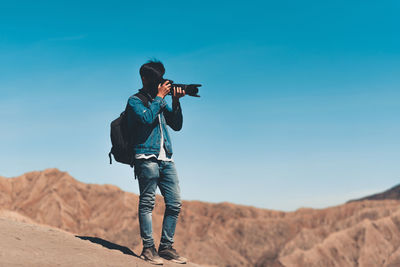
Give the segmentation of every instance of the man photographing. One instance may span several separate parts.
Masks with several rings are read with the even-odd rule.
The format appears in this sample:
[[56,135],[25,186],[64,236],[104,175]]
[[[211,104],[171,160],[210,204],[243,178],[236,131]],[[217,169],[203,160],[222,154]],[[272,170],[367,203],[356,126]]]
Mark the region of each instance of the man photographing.
[[[140,257],[146,261],[155,264],[163,264],[162,258],[178,263],[186,263],[186,259],[180,256],[173,247],[175,230],[181,205],[179,182],[172,155],[171,139],[168,133],[167,125],[176,131],[181,130],[183,121],[182,112],[179,99],[185,95],[185,91],[180,87],[172,87],[170,81],[162,79],[166,69],[160,61],[149,61],[141,66],[140,71],[143,87],[139,92],[129,98],[127,108],[127,119],[129,132],[132,138],[134,159],[135,176],[138,180],[140,193],[139,202],[139,215],[140,233],[143,244],[143,250]],[[158,186],[164,198],[166,208],[163,219],[161,241],[157,252],[154,242],[152,228],[152,213],[155,203],[155,197],[157,186]],[[167,104],[164,98],[168,93],[172,93],[172,108]]]

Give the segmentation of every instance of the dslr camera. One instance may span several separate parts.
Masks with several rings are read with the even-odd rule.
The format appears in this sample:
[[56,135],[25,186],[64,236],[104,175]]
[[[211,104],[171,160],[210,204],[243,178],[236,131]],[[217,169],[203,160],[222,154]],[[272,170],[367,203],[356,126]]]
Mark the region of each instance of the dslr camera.
[[[198,95],[199,89],[197,88],[203,86],[200,84],[177,84],[173,83],[173,81],[169,79],[165,79],[163,78],[158,82],[162,84],[166,82],[167,81],[169,81],[171,85],[171,88],[176,87],[181,87],[182,89],[185,93],[187,95],[195,97],[200,97],[200,95]],[[172,95],[172,93],[170,90],[169,95]]]

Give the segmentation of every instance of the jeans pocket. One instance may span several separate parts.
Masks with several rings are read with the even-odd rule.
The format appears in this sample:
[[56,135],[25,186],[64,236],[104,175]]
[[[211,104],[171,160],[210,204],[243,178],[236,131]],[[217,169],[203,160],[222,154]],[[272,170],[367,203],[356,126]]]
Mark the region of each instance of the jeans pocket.
[[139,179],[151,179],[158,178],[159,176],[159,168],[157,160],[158,159],[152,158],[148,159],[140,159],[135,162],[135,176]]

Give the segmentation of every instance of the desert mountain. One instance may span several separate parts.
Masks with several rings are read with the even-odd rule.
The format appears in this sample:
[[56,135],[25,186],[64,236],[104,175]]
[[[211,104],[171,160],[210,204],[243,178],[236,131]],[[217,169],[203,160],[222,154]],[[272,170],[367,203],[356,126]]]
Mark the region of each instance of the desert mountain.
[[[294,212],[284,212],[224,203],[216,204],[193,201],[184,201],[176,233],[176,248],[193,262],[200,264],[223,266],[339,266],[400,266],[400,204],[398,200],[367,200],[348,203],[324,209],[300,209]],[[131,249],[134,253],[139,254],[141,249],[137,212],[138,204],[138,196],[121,190],[113,185],[84,184],[71,177],[68,173],[53,169],[38,172],[31,172],[15,178],[0,178],[0,208],[18,213],[37,223],[50,225],[81,236],[97,237]],[[158,196],[153,216],[156,244],[158,240],[164,207],[162,197]]]
[[400,200],[400,184],[399,184],[383,192],[379,193],[364,197],[359,199],[351,200],[349,202],[359,201],[368,200],[380,200],[391,199]]

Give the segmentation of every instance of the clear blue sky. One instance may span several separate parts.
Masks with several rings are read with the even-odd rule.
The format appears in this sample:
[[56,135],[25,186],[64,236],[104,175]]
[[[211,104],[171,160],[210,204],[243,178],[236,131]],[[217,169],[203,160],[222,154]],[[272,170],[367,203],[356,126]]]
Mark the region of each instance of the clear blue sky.
[[138,193],[138,185],[129,166],[118,164],[109,165],[107,154],[110,148],[109,124],[124,108],[127,98],[141,87],[138,70],[143,63],[154,56],[165,64],[167,77],[182,83],[202,83],[201,98],[183,97],[184,126],[181,132],[171,132],[183,199],[216,202],[226,201],[271,209],[294,210],[300,207],[318,208],[340,204],[349,199],[380,191],[399,183],[400,167],[400,18],[400,2],[393,1],[142,1],[0,1],[0,176],[14,177],[29,171],[57,167],[84,182],[116,185],[127,191]]

